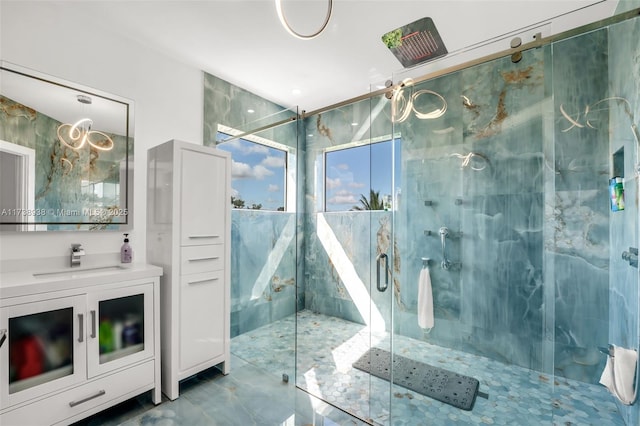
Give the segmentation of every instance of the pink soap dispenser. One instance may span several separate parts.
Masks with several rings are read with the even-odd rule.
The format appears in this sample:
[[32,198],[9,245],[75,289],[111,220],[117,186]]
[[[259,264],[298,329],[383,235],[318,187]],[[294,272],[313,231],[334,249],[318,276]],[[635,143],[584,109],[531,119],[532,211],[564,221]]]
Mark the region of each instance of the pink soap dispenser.
[[125,237],[123,245],[121,247],[121,262],[124,263],[131,263],[132,261],[133,254],[131,246],[129,244],[128,234],[126,232],[124,235]]

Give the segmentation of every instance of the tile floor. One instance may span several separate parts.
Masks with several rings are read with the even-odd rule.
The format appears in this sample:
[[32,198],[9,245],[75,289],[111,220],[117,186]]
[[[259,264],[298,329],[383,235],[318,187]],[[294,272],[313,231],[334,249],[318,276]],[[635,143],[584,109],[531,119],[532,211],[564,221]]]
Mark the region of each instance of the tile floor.
[[[351,364],[372,345],[389,350],[389,335],[370,335],[364,326],[339,319],[304,311],[298,314],[297,325],[293,316],[233,338],[231,373],[225,377],[213,368],[181,383],[181,398],[153,406],[148,395],[131,400],[79,423],[75,426],[112,425],[134,426],[143,425],[204,425],[242,426],[260,425],[302,426],[365,425],[361,418],[375,424],[392,425],[459,425],[482,424],[511,425],[592,425],[625,426],[611,397],[603,387],[549,376],[469,354],[435,346],[413,339],[395,336],[393,343],[397,354],[476,378],[480,381],[480,391],[488,394],[488,399],[478,397],[472,411],[458,409],[374,377],[352,368]],[[358,417],[353,417],[313,396],[318,396]],[[295,344],[298,348],[296,377],[294,370]],[[282,373],[289,374],[289,384],[282,381]],[[307,392],[296,388],[293,377]]]
[[292,382],[286,383],[274,376],[232,355],[230,375],[224,376],[214,368],[207,370],[188,380],[183,381],[180,386],[180,397],[173,401],[164,398],[161,404],[154,406],[148,393],[118,405],[77,423],[73,426],[272,426],[365,426],[366,424],[296,388]]

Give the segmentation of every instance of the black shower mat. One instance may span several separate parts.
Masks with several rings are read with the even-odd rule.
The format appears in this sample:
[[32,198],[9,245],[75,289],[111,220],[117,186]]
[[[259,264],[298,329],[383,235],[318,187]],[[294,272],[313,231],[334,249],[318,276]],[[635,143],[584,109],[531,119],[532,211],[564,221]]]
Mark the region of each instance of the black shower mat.
[[[477,379],[459,374],[400,356],[396,354],[393,359],[394,383],[442,402],[467,411],[472,410],[478,393],[479,383]],[[353,367],[389,381],[390,377],[391,353],[378,348],[371,348],[353,364]]]

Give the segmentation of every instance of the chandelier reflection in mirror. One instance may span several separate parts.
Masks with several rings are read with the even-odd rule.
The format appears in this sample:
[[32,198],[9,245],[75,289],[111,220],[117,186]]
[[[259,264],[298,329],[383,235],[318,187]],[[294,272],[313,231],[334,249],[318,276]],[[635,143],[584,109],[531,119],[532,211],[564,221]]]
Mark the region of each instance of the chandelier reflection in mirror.
[[[57,130],[57,135],[61,143],[74,150],[80,150],[86,144],[98,150],[105,151],[109,151],[113,148],[114,144],[113,140],[106,134],[96,130],[92,130],[93,120],[89,118],[83,118],[72,124],[61,124]],[[90,105],[92,101],[91,97],[84,95],[77,95],[77,101],[84,105]]]

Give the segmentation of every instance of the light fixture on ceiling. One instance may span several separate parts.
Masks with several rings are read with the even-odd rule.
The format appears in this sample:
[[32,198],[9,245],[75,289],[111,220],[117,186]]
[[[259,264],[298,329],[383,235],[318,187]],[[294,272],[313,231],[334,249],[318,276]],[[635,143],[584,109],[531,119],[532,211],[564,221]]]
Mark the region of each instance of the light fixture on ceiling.
[[275,0],[276,10],[280,21],[282,25],[286,30],[290,34],[295,37],[303,40],[307,40],[312,39],[316,37],[322,33],[327,26],[331,16],[332,12],[332,8],[333,0],[328,0],[328,4],[327,13],[324,21],[319,30],[314,33],[308,35],[304,35],[299,33],[292,29],[286,18],[282,9],[282,0]]
[[[57,134],[60,141],[66,146],[72,149],[77,150],[81,149],[85,144],[89,144],[93,148],[103,151],[108,151],[112,149],[114,145],[113,140],[103,132],[92,130],[93,120],[89,118],[83,118],[72,124],[61,124],[57,130]],[[84,95],[77,95],[77,101],[84,105],[89,105],[93,103],[91,97]]]

